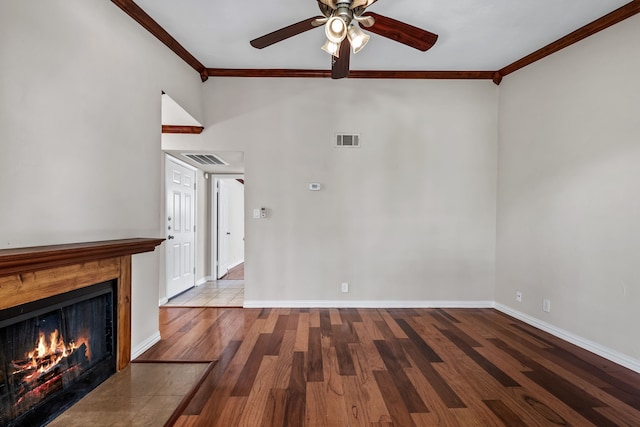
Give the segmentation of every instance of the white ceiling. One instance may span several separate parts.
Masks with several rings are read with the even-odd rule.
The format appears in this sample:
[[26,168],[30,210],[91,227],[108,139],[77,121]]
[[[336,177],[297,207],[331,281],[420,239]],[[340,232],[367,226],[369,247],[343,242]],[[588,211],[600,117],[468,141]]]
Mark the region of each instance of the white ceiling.
[[[626,4],[627,0],[380,0],[369,7],[370,11],[402,21],[438,34],[439,38],[435,46],[424,53],[374,34],[369,43],[361,52],[351,57],[351,70],[416,70],[495,71],[515,61]],[[314,29],[261,50],[250,47],[250,40],[307,18],[321,15],[316,0],[246,0],[242,1],[216,0],[135,0],[139,5],[207,68],[247,68],[330,69],[330,57],[320,49],[325,39],[322,28]]]

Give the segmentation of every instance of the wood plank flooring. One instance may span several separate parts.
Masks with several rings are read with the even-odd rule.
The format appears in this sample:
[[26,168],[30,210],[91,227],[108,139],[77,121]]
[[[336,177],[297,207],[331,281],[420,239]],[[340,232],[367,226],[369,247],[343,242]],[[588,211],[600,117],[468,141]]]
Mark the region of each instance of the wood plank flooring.
[[227,308],[161,308],[161,341],[139,359],[146,360],[219,361],[175,422],[174,426],[351,426],[384,427],[439,426],[640,426],[640,375],[610,362],[491,309],[249,309]]
[[244,263],[242,263],[238,265],[229,270],[221,279],[222,280],[244,280]]

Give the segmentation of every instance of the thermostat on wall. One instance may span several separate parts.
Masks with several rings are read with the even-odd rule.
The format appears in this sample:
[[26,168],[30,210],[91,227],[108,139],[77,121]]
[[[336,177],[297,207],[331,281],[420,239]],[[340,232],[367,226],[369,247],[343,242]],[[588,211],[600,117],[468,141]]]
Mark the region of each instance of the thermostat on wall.
[[309,190],[314,191],[320,191],[322,187],[320,183],[310,183],[309,186]]

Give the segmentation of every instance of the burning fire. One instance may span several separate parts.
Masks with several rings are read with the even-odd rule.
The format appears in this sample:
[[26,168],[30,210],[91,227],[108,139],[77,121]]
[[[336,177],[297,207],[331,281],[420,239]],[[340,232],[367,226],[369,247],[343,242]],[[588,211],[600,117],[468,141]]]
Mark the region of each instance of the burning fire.
[[[73,381],[82,371],[82,366],[90,360],[88,343],[86,338],[80,338],[74,342],[66,343],[57,329],[48,335],[40,331],[34,349],[26,353],[23,359],[11,361],[12,372],[9,383],[16,396],[14,407],[20,413],[28,410],[47,396],[57,392],[63,385],[65,381]],[[0,422],[4,419],[0,412]]]
[[[71,340],[67,345],[64,340],[60,335],[59,331],[56,328],[49,336],[49,340],[47,341],[45,334],[40,330],[39,338],[33,351],[28,352],[24,361],[14,361],[13,366],[18,369],[13,373],[22,372],[31,372],[24,378],[27,380],[49,371],[70,355],[83,344],[88,344],[85,339],[81,339],[82,343],[77,344]],[[86,357],[90,358],[88,345],[85,345],[86,353]]]
[[38,341],[34,350],[28,353],[27,358],[31,360],[31,366],[40,373],[46,372],[52,367],[56,365],[64,358],[73,352],[76,348],[75,343],[71,341],[67,347],[64,341],[59,335],[59,332],[56,328],[50,335],[48,346],[43,332],[40,332]]

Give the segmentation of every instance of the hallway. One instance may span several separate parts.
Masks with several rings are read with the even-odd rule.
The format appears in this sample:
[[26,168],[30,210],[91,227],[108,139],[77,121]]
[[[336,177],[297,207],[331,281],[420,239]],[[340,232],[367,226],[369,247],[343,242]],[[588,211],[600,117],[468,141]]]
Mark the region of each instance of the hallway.
[[244,299],[244,263],[233,268],[224,276],[220,280],[209,281],[199,286],[194,287],[179,295],[169,300],[163,307],[243,307]]

